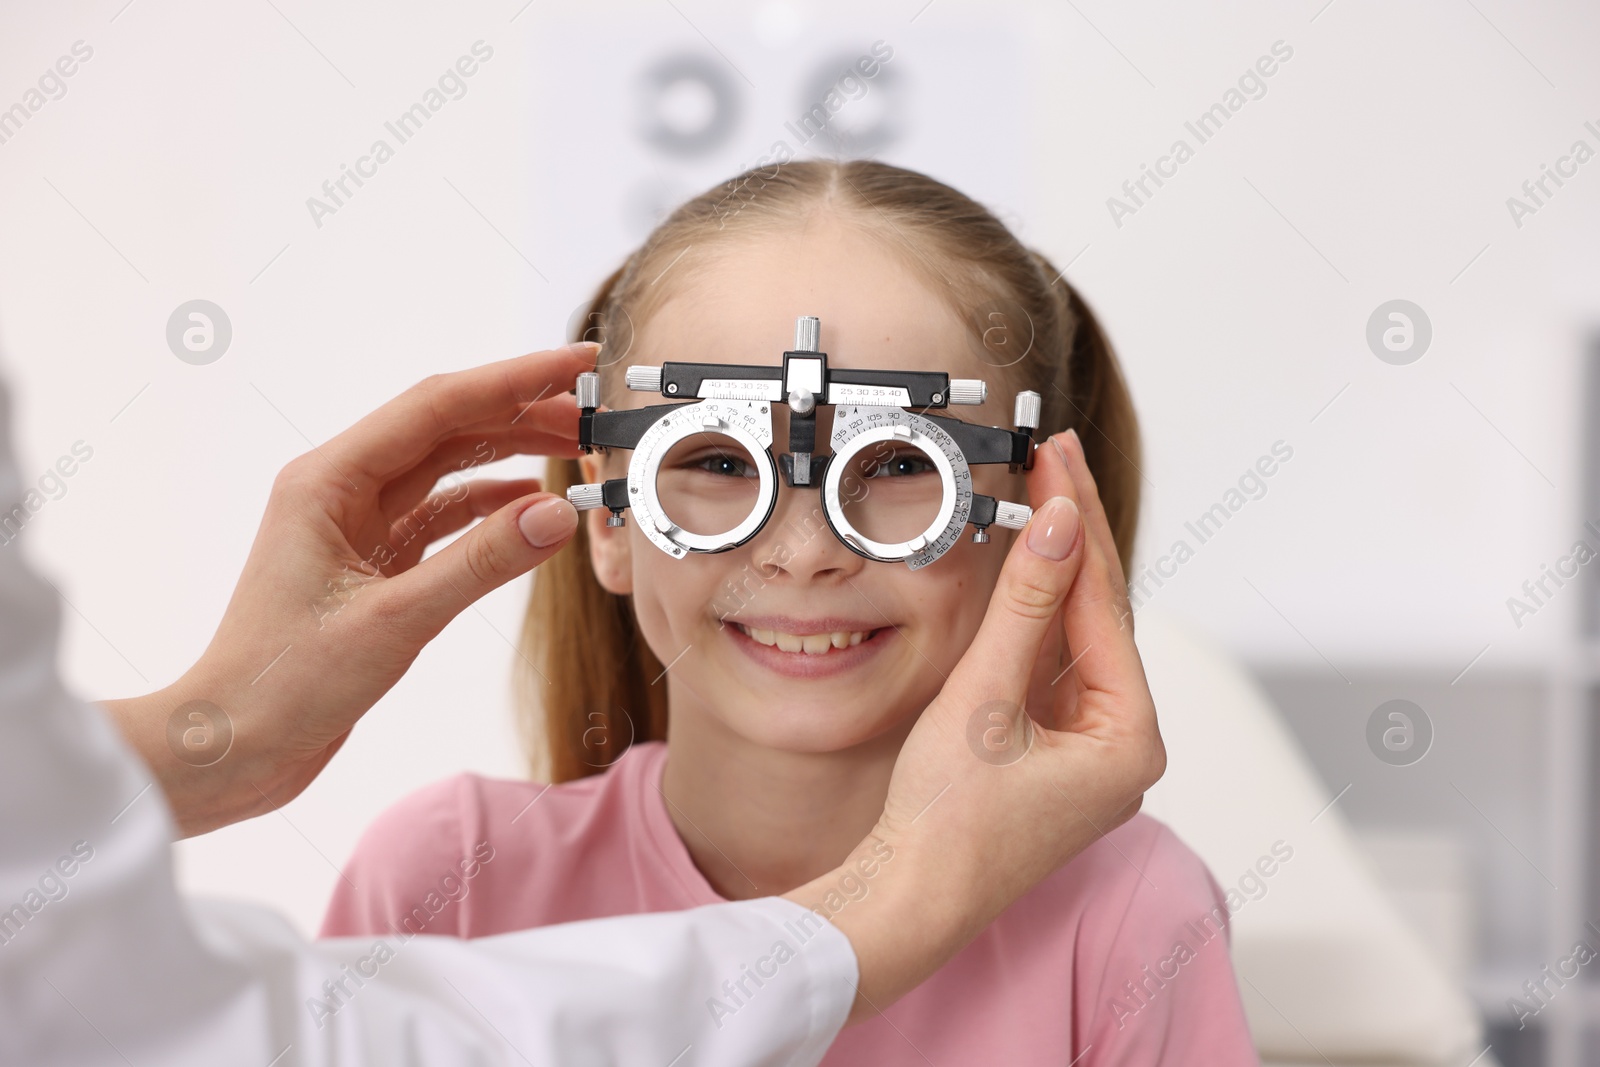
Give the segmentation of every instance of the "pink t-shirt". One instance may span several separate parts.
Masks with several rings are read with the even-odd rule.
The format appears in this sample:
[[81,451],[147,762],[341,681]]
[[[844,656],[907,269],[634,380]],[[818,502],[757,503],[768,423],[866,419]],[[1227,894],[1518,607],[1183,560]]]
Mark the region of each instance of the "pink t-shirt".
[[[822,1062],[829,1067],[874,1067],[897,1063],[1043,1065],[1080,1067],[1207,1064],[1219,1067],[1257,1064],[1229,957],[1224,896],[1200,859],[1159,822],[1140,814],[1092,846],[1013,904],[938,972],[879,1016],[843,1031]],[[475,937],[568,921],[690,908],[723,901],[697,868],[671,821],[659,786],[667,754],[665,743],[637,744],[605,773],[556,786],[463,774],[418,790],[386,811],[364,834],[334,891],[321,936],[383,935],[392,930]],[[729,999],[706,1007],[715,1018],[737,1005]]]

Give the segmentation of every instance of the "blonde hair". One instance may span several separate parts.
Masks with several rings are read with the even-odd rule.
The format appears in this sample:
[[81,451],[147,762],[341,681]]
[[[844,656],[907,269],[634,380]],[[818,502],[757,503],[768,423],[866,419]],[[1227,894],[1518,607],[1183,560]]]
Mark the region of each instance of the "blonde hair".
[[[674,263],[671,284],[683,284],[694,265],[676,262],[692,245],[711,246],[803,225],[807,218],[831,210],[881,240],[944,292],[968,324],[979,355],[997,368],[989,383],[1007,396],[1026,388],[1039,392],[1043,402],[1038,438],[1076,428],[1100,493],[1125,572],[1129,572],[1140,501],[1140,443],[1136,415],[1114,351],[1087,304],[1046,257],[1026,247],[986,207],[927,175],[872,160],[805,160],[747,172],[680,205],[599,288],[574,340],[601,339],[602,388],[615,390],[635,329],[648,319],[666,287],[653,284]],[[531,768],[556,783],[584,777],[612,764],[631,743],[666,738],[668,712],[662,665],[638,632],[630,598],[603,590],[592,569],[586,525],[581,522],[571,545],[538,569],[524,620],[517,677],[518,718]],[[576,460],[549,460],[544,488],[558,494],[583,480]]]

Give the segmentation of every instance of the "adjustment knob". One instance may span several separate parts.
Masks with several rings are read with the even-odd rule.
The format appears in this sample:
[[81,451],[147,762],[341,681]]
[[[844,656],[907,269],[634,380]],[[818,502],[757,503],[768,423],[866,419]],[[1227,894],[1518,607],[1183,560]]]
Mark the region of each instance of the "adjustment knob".
[[661,389],[662,377],[662,369],[658,366],[649,366],[636,365],[626,368],[626,384],[629,389],[634,391],[655,392],[659,393]]
[[980,379],[950,379],[948,402],[952,405],[980,405],[985,402],[987,389],[986,382]]
[[582,372],[577,377],[575,390],[577,401],[577,406],[582,409],[596,409],[599,405],[599,376],[597,372]]
[[819,351],[820,341],[820,318],[813,316],[799,316],[796,321],[794,351],[799,352],[814,353]]
[[1037,392],[1029,390],[1017,393],[1014,408],[1014,424],[1020,429],[1032,430],[1039,426],[1041,410],[1041,395]]
[[599,508],[604,506],[603,492],[603,484],[594,483],[570,486],[566,491],[566,497],[569,503],[577,510],[581,511]]
[[1032,514],[1032,509],[1026,505],[1002,501],[998,501],[996,507],[996,517],[993,524],[1008,528],[1019,530],[1026,526]]

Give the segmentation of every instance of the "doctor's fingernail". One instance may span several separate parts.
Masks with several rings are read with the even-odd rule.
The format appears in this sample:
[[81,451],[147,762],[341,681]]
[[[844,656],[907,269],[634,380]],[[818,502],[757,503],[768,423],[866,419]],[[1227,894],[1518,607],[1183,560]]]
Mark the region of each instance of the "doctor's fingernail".
[[552,497],[535,503],[523,511],[517,520],[518,527],[524,537],[532,546],[540,548],[547,547],[568,537],[575,531],[578,518],[576,510],[570,503],[558,497]]
[[1076,505],[1069,497],[1057,496],[1049,499],[1031,517],[1027,539],[1028,547],[1037,554],[1055,561],[1060,561],[1066,558],[1076,539],[1079,525],[1079,513]]
[[1062,461],[1063,465],[1070,469],[1071,465],[1068,453],[1061,440],[1065,436],[1065,432],[1061,434],[1052,435],[1049,439]]

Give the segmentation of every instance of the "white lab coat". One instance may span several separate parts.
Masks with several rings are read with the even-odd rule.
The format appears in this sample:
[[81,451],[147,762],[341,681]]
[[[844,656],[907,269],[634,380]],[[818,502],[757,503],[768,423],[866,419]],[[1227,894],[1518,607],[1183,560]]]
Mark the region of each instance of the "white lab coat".
[[[175,889],[170,849],[174,826],[160,791],[103,711],[69,696],[56,673],[59,597],[23,561],[19,540],[0,543],[0,1065],[283,1067],[290,1065],[601,1065],[813,1065],[840,1030],[854,997],[858,963],[847,939],[828,923],[795,926],[808,911],[777,897],[678,912],[590,921],[468,941],[439,937],[337,939],[308,944],[277,914],[249,905],[186,900]],[[0,518],[25,497],[12,452],[9,396],[0,384]],[[736,1013],[712,1015],[709,998],[733,1004],[722,983],[743,977],[781,941],[796,953],[758,987],[746,979]]]

